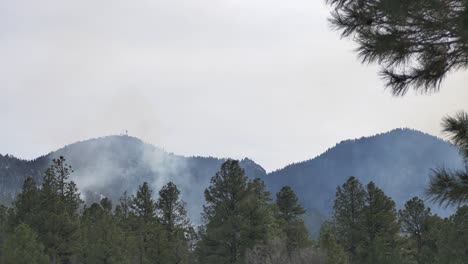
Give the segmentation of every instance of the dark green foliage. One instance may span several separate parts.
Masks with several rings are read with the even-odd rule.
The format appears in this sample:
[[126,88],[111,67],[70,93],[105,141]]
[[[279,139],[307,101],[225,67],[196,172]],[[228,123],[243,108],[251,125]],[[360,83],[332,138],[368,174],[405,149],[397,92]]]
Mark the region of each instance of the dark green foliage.
[[[321,155],[311,160],[290,165],[285,168],[266,175],[262,168],[250,160],[244,159],[239,163],[251,180],[258,176],[264,181],[269,191],[276,194],[285,184],[293,188],[307,212],[303,217],[312,236],[316,238],[322,222],[330,217],[336,186],[342,184],[349,175],[355,175],[363,182],[371,179],[394,199],[398,206],[403,206],[406,201],[416,195],[422,197],[427,177],[424,172],[441,163],[448,169],[461,168],[462,164],[456,149],[438,138],[411,129],[397,129],[390,132],[354,140],[343,141]],[[88,205],[99,201],[100,195],[107,197],[117,206],[120,196],[127,190],[129,195],[134,194],[140,184],[146,181],[150,183],[167,178],[174,181],[186,198],[187,209],[194,223],[199,223],[200,205],[204,200],[203,193],[211,178],[225,160],[213,158],[193,157],[183,157],[169,154],[135,138],[122,136],[110,136],[76,143],[35,160],[22,160],[9,156],[0,156],[0,202],[9,206],[21,189],[26,175],[33,178],[38,186],[42,185],[42,177],[52,158],[65,156],[75,171],[72,175],[73,179],[87,180],[94,178],[105,179],[105,184],[87,184],[80,187],[80,192]],[[171,165],[173,161],[185,166],[177,166],[177,175],[165,175],[167,170],[160,170],[151,163],[145,154],[153,153],[164,162],[159,165]],[[453,210],[446,210],[429,203],[435,213],[447,215]],[[155,200],[158,193],[155,189]]]
[[228,160],[221,167],[219,171],[212,177],[210,186],[205,192],[206,205],[204,208],[204,213],[205,225],[200,233],[201,239],[197,251],[200,263],[209,264],[209,263],[224,264],[237,264],[244,263],[247,249],[252,248],[255,244],[264,242],[268,237],[268,230],[264,230],[264,227],[272,225],[268,210],[266,210],[268,199],[268,194],[265,189],[263,183],[259,181],[250,182],[245,174],[243,169],[239,166],[239,162],[234,160]]
[[412,246],[415,250],[411,253],[414,257],[418,263],[426,263],[429,261],[426,257],[428,252],[424,252],[424,248],[430,245],[431,242],[428,236],[430,225],[432,215],[429,208],[427,208],[422,200],[417,197],[414,197],[406,203],[404,209],[399,211],[399,216],[401,221],[402,227],[402,231],[406,234],[411,238]]
[[133,218],[132,233],[135,237],[136,245],[138,252],[137,262],[141,264],[146,263],[150,263],[151,259],[155,259],[159,263],[164,263],[166,255],[166,249],[164,246],[167,239],[167,235],[163,233],[163,229],[156,215],[156,203],[153,199],[152,195],[152,191],[149,187],[148,183],[144,182],[139,188],[135,196],[132,196],[132,202],[131,206]]
[[333,227],[338,244],[342,246],[349,258],[350,263],[398,263],[402,261],[400,257],[399,246],[399,239],[400,225],[398,221],[394,202],[371,182],[364,188],[360,182],[354,177],[350,177],[346,183],[337,188],[336,197],[334,208],[334,220]]
[[99,204],[97,203],[92,204],[89,208],[85,208],[81,217],[81,225],[80,229],[81,233],[81,245],[80,260],[81,262],[90,264],[95,263],[104,263],[108,264],[115,263],[130,263],[130,252],[128,249],[127,241],[124,240],[124,231],[119,227],[115,218],[112,214],[112,204],[107,198],[103,198]]
[[438,221],[436,229],[433,233],[436,238],[437,252],[434,263],[460,264],[464,263],[468,263],[468,253],[467,249],[468,235],[468,207],[464,206],[459,208],[456,213],[448,219],[442,221]]
[[184,230],[190,226],[190,221],[188,220],[185,202],[180,199],[180,192],[175,184],[171,182],[162,187],[159,193],[159,198],[156,204],[156,206],[160,219],[161,223],[171,236],[179,229]]
[[2,246],[1,249],[0,262],[4,264],[46,264],[50,262],[44,251],[44,247],[39,241],[37,235],[28,225],[24,224],[19,224],[14,230],[12,234],[8,236],[8,238]]
[[167,247],[169,251],[169,263],[174,263],[179,264],[184,263],[188,263],[191,252],[190,243],[191,237],[194,232],[187,215],[186,206],[185,202],[180,197],[180,192],[175,184],[169,181],[159,192],[159,198],[156,204],[157,211],[160,219],[161,224],[167,236]]
[[45,174],[41,191],[39,197],[39,209],[37,224],[32,226],[38,233],[46,248],[46,251],[49,255],[54,263],[70,263],[79,249],[79,223],[78,210],[82,202],[75,183],[69,180],[69,175],[73,172],[70,166],[66,164],[64,157],[58,159],[54,159],[50,167]]
[[323,251],[325,255],[325,259],[327,264],[344,264],[348,263],[348,257],[345,252],[343,248],[339,243],[337,239],[335,228],[331,222],[325,222],[322,226],[320,231],[319,242],[319,248]]
[[354,177],[350,177],[342,186],[337,188],[333,210],[333,216],[336,228],[336,235],[339,242],[347,253],[348,253],[352,261],[358,257],[358,249],[364,238],[364,216],[366,192],[361,183]]
[[398,250],[398,235],[400,231],[400,225],[398,221],[395,206],[395,204],[392,199],[385,195],[383,191],[370,182],[367,186],[365,202],[365,206],[363,212],[363,239],[359,253],[361,261],[360,263],[390,263],[395,263],[399,261]]
[[431,91],[438,89],[442,80],[449,71],[468,67],[468,3],[464,0],[411,0],[326,0],[333,8],[331,21],[334,27],[341,32],[343,37],[352,37],[358,44],[358,53],[364,63],[378,63],[383,67],[381,74],[386,81],[387,86],[391,88],[395,95],[404,95],[411,86],[416,90]]
[[279,211],[279,215],[285,222],[290,222],[297,218],[305,213],[304,208],[300,205],[297,197],[293,190],[288,186],[284,186],[277,194],[276,199],[276,203],[278,207]]
[[277,193],[276,198],[276,204],[278,208],[278,219],[280,220],[279,224],[285,236],[285,241],[287,250],[289,255],[292,255],[293,251],[297,249],[304,248],[310,245],[309,234],[305,225],[302,219],[300,218],[305,212],[304,208],[300,205],[297,197],[293,190],[289,186],[285,186]]
[[454,117],[445,117],[442,123],[443,131],[448,135],[450,140],[459,150],[465,162],[465,168],[462,170],[452,170],[441,167],[433,170],[433,172],[427,193],[432,199],[440,204],[451,205],[461,205],[468,202],[468,120],[468,114],[464,112],[460,112]]
[[221,166],[205,193],[206,203],[204,217],[205,223],[195,233],[186,214],[185,204],[180,197],[180,192],[176,185],[170,182],[162,187],[156,200],[148,183],[142,183],[135,195],[128,196],[125,192],[114,211],[111,201],[106,198],[83,208],[75,185],[68,178],[72,171],[63,158],[54,161],[44,178],[42,185],[37,186],[32,178],[26,178],[22,191],[9,209],[0,205],[0,263],[89,263],[120,264],[127,263],[188,264],[192,263],[207,264],[281,264],[285,263],[298,264],[322,263],[339,264],[403,263],[408,264],[468,263],[468,254],[465,247],[468,242],[468,207],[460,207],[456,214],[447,219],[442,219],[431,213],[422,200],[416,197],[408,201],[403,209],[396,213],[395,202],[372,182],[365,187],[353,176],[337,189],[332,222],[327,222],[322,226],[318,243],[310,241],[308,231],[302,219],[305,211],[291,187],[283,187],[276,195],[276,202],[272,204],[270,193],[261,179],[249,180],[237,161],[229,160]]

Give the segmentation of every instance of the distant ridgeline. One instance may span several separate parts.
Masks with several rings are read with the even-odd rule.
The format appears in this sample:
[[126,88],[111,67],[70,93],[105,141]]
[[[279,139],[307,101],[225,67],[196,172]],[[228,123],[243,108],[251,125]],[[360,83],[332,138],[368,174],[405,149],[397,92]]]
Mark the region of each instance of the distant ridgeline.
[[[319,156],[310,160],[289,165],[284,168],[268,174],[261,166],[249,159],[243,159],[241,164],[250,178],[262,178],[272,193],[276,193],[282,186],[289,185],[294,189],[307,211],[306,221],[312,234],[316,235],[321,223],[330,216],[336,188],[351,176],[355,176],[362,182],[373,181],[396,201],[398,208],[415,195],[424,198],[423,193],[429,178],[430,170],[438,166],[453,168],[462,167],[462,161],[454,147],[439,138],[410,129],[397,129],[389,132],[359,139],[343,141]],[[75,171],[71,178],[77,183],[84,199],[89,202],[95,201],[104,196],[108,197],[115,201],[126,191],[132,193],[146,180],[156,191],[169,181],[173,181],[180,188],[183,198],[187,202],[190,217],[196,224],[199,220],[203,202],[203,192],[209,184],[210,179],[218,170],[225,159],[209,157],[185,157],[172,154],[145,143],[136,138],[124,135],[105,137],[78,142],[31,161],[23,160],[7,155],[0,155],[0,198],[2,203],[9,203],[20,189],[26,176],[31,176],[40,184],[43,173],[53,158],[64,156]],[[444,216],[453,210],[431,205],[433,211]]]

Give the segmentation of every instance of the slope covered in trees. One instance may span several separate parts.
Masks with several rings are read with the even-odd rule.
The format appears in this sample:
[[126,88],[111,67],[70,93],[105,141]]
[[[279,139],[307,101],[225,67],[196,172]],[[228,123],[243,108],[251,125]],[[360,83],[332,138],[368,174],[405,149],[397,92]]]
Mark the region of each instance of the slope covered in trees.
[[[249,159],[242,160],[240,164],[250,179],[259,177],[264,180],[269,191],[278,192],[282,187],[287,185],[292,187],[306,210],[305,219],[314,236],[318,235],[318,224],[330,217],[335,188],[350,176],[354,176],[363,182],[373,181],[394,199],[398,208],[402,207],[407,200],[414,196],[422,196],[428,182],[431,169],[441,166],[452,168],[460,166],[461,158],[456,149],[446,142],[432,136],[417,131],[406,129],[399,129],[370,137],[344,141],[314,159],[290,165],[280,170],[267,174],[263,168]],[[101,194],[107,197],[116,204],[124,191],[131,193],[135,192],[140,184],[145,181],[156,191],[169,181],[174,182],[180,190],[182,197],[188,204],[188,214],[196,224],[201,222],[199,215],[202,210],[203,191],[209,184],[210,176],[214,175],[225,159],[206,157],[184,157],[172,154],[144,143],[138,139],[126,136],[110,136],[76,143],[32,161],[26,161],[7,156],[0,156],[0,191],[4,203],[11,202],[14,193],[19,191],[26,176],[32,176],[36,182],[41,183],[43,171],[47,168],[51,159],[63,155],[74,167],[75,172],[71,176],[78,186],[85,200],[89,202],[98,201]],[[446,211],[437,206],[433,206],[433,211],[446,216],[451,210]]]
[[[387,133],[360,139],[343,141],[314,159],[290,165],[284,168],[269,174],[265,181],[270,190],[275,192],[285,185],[291,186],[297,192],[301,202],[307,210],[309,219],[308,223],[313,232],[318,223],[330,216],[336,187],[352,175],[363,182],[373,181],[394,199],[398,208],[402,207],[406,201],[415,196],[425,198],[425,191],[430,180],[431,170],[438,166],[443,166],[447,168],[461,168],[463,163],[457,149],[441,139],[414,130],[404,129],[398,129]],[[444,216],[454,212],[452,208],[445,208],[431,204],[434,211]]]
[[205,201],[202,224],[195,227],[186,213],[186,205],[177,186],[171,182],[164,185],[157,193],[144,181],[133,194],[123,193],[116,205],[105,197],[90,205],[83,205],[78,188],[70,178],[74,171],[61,156],[54,160],[43,176],[43,185],[38,185],[30,176],[25,180],[21,191],[10,207],[0,206],[0,262],[5,264],[32,263],[72,264],[91,263],[104,263],[215,264],[278,264],[282,263],[303,264],[341,264],[406,263],[410,264],[467,263],[466,244],[468,240],[468,206],[460,207],[452,216],[443,219],[432,212],[420,198],[414,197],[406,202],[404,208],[397,210],[394,200],[372,181],[365,185],[353,176],[337,187],[332,209],[332,218],[321,226],[319,239],[313,241],[302,217],[305,211],[293,189],[288,186],[283,186],[274,199],[261,179],[249,179],[237,160],[226,160],[212,178],[204,193]]

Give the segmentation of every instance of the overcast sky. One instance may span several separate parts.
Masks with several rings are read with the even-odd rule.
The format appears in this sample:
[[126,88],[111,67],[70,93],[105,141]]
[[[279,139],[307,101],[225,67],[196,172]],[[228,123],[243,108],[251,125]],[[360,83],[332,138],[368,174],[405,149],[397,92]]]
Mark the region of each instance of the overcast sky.
[[443,116],[468,107],[468,73],[462,72],[448,75],[441,92],[430,96],[410,94],[402,98],[396,98],[383,88],[383,82],[377,77],[378,67],[359,64],[350,40],[340,40],[338,33],[331,30],[327,21],[328,9],[322,0],[82,0],[78,1],[56,0],[0,0],[0,154],[9,153],[22,158],[33,158],[79,140],[119,133],[126,128],[133,135],[176,154],[242,158],[250,157],[270,171],[290,163],[311,158],[344,139],[366,136],[400,127],[409,127],[440,136],[440,121]]

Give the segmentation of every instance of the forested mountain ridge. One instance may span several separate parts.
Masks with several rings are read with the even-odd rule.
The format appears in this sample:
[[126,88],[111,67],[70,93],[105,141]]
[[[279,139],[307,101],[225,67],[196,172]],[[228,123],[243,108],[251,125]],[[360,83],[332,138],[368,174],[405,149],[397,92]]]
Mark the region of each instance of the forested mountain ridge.
[[[267,186],[273,191],[277,191],[284,185],[289,185],[294,189],[300,198],[301,202],[308,211],[309,218],[309,227],[311,231],[318,231],[316,222],[320,222],[330,215],[337,186],[351,176],[355,176],[362,182],[373,181],[394,199],[399,208],[408,200],[415,196],[425,197],[424,192],[429,180],[430,171],[440,165],[449,168],[461,168],[462,160],[456,148],[440,138],[411,129],[396,129],[388,132],[358,139],[343,141],[313,159],[289,165],[282,169],[270,173],[266,179]],[[452,208],[445,208],[429,203],[433,211],[444,216],[452,212]]]
[[[0,195],[3,203],[9,203],[20,190],[24,180],[28,176],[32,176],[37,183],[41,184],[44,172],[50,164],[52,159],[64,156],[73,168],[71,179],[77,183],[83,199],[88,202],[96,201],[103,195],[116,202],[126,190],[129,194],[135,192],[140,184],[145,181],[149,183],[153,189],[159,189],[169,181],[176,183],[181,191],[183,198],[187,202],[190,216],[196,223],[199,219],[202,208],[203,192],[208,185],[211,178],[226,159],[210,157],[185,157],[170,153],[146,143],[137,138],[123,135],[124,136],[109,136],[82,141],[68,145],[58,150],[33,160],[22,160],[8,155],[0,157]],[[266,175],[265,169],[246,157],[240,163],[250,177],[262,177]]]
[[[461,166],[461,159],[456,149],[446,142],[436,137],[415,130],[405,129],[397,129],[389,132],[353,140],[348,140],[341,142],[315,158],[302,162],[289,165],[282,169],[267,174],[263,168],[250,159],[245,159],[240,163],[250,178],[262,177],[273,194],[287,184],[293,188],[307,211],[307,220],[310,231],[316,234],[320,222],[329,216],[336,188],[350,176],[355,176],[362,182],[374,181],[387,193],[392,196],[399,207],[410,198],[417,195],[421,197],[428,181],[431,168],[442,166],[452,168]],[[172,154],[129,136],[110,136],[75,143],[31,161],[17,159],[11,156],[0,156],[0,191],[3,202],[9,202],[14,194],[19,190],[26,176],[32,176],[40,184],[44,170],[50,165],[51,159],[63,155],[75,171],[71,178],[77,183],[84,199],[93,202],[103,195],[115,201],[126,191],[133,193],[142,182],[147,181],[154,189],[158,189],[169,181],[175,182],[181,190],[182,196],[187,203],[191,219],[198,223],[202,209],[203,192],[208,185],[211,178],[225,160],[211,157],[185,157]],[[443,210],[436,206],[431,206],[435,212],[444,214]]]

